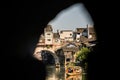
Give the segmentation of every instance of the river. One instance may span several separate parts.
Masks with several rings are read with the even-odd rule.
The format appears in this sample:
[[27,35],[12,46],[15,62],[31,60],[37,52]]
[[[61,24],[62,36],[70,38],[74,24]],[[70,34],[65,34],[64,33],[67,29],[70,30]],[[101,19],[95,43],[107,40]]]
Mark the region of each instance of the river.
[[67,77],[65,73],[65,69],[64,66],[62,66],[59,68],[55,68],[55,66],[47,66],[47,75],[46,80],[82,80],[82,75],[72,76]]

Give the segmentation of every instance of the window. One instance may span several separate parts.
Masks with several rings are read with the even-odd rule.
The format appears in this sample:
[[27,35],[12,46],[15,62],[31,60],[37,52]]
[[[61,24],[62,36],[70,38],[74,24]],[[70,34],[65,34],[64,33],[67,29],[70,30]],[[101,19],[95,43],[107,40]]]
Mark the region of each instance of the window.
[[72,36],[72,34],[69,35]]
[[47,39],[47,41],[51,41],[51,39]]
[[50,33],[47,33],[47,35],[50,35]]
[[69,62],[70,62],[70,58],[67,58],[66,61]]

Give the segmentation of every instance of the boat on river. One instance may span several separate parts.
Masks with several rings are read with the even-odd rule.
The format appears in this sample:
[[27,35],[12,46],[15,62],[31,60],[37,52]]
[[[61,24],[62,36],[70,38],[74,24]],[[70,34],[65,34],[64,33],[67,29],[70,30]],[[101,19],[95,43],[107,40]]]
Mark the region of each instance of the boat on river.
[[82,70],[80,66],[74,66],[66,68],[66,73],[68,76],[72,76],[81,74],[82,72]]

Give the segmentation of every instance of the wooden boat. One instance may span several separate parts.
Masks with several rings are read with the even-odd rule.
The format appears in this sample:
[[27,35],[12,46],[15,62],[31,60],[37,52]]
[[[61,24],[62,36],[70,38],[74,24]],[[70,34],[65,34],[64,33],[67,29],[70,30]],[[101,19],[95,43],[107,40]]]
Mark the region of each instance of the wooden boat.
[[82,75],[70,75],[72,76],[67,76],[65,80],[82,80]]
[[66,69],[66,73],[68,76],[72,76],[81,74],[82,72],[82,71],[81,67],[77,66],[73,66],[75,67],[70,67]]

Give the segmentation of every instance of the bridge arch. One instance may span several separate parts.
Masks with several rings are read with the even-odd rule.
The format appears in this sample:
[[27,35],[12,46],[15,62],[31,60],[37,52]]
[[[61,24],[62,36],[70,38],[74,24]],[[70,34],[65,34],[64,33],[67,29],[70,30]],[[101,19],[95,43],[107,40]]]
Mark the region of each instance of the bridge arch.
[[41,57],[42,55],[42,53],[47,53],[52,55],[55,61],[55,65],[57,63],[59,63],[59,59],[57,55],[55,54],[57,53],[54,53],[48,50],[41,50],[40,54],[41,52]]
[[[42,55],[40,54],[44,51],[46,51],[50,53],[53,57],[55,61],[55,64],[58,63],[64,62],[65,60],[65,56],[69,53],[73,54],[80,49],[79,48],[80,42],[79,44],[74,42],[67,42],[58,46],[54,46],[50,48],[49,48],[42,46],[37,46],[35,49],[33,56],[39,60],[43,61],[42,60]],[[59,52],[59,50],[62,50],[62,52]],[[59,57],[59,55],[60,55],[60,56]],[[62,56],[62,57],[61,58],[61,56]],[[61,60],[62,60],[62,61],[61,62]]]
[[43,49],[39,50],[41,49],[37,50],[34,54],[34,57],[37,58],[37,59],[42,61],[43,59],[42,60],[43,53],[47,53],[52,55],[55,61],[55,65],[56,63],[60,63],[59,60],[58,56],[56,54],[53,50],[45,49]]

